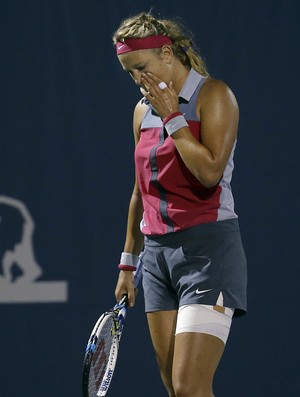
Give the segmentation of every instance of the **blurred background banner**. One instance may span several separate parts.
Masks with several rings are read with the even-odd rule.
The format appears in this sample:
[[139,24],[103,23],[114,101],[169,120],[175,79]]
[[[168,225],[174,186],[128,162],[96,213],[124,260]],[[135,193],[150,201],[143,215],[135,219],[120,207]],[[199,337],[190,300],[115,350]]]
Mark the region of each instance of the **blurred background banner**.
[[[123,71],[116,57],[111,38],[122,19],[138,12],[151,10],[162,17],[180,17],[183,24],[193,31],[195,41],[206,61],[211,75],[226,82],[236,95],[240,108],[239,136],[235,160],[236,167],[232,183],[249,269],[248,316],[235,320],[227,348],[215,379],[215,395],[225,397],[300,397],[298,378],[299,336],[298,314],[300,221],[299,216],[299,38],[300,2],[285,0],[144,1],[56,0],[32,1],[11,0],[0,2],[0,233],[0,395],[4,397],[80,397],[82,360],[90,330],[100,313],[113,305],[118,263],[124,240],[128,205],[134,180],[132,118],[133,109],[140,96],[139,89]],[[144,314],[142,291],[140,291],[135,308],[129,311],[115,375],[109,396],[146,397],[166,395],[160,380]]]

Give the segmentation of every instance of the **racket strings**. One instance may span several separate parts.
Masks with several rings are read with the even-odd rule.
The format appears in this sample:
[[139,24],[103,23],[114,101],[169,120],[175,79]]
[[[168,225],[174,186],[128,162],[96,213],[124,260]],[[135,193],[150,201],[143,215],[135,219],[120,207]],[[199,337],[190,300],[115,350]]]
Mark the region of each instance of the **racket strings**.
[[[127,300],[127,295],[123,295],[122,299],[111,309],[107,312],[104,312],[98,319],[92,331],[86,350],[84,361],[82,381],[83,393],[83,397],[105,397],[110,385],[117,359],[120,339],[122,334],[128,301]],[[136,287],[142,274],[142,264],[140,260],[134,276],[134,283]]]
[[127,298],[125,295],[122,300],[118,303],[109,311],[102,314],[95,326],[87,346],[84,364],[83,375],[83,395],[86,397],[100,397],[105,396],[110,385],[117,359],[118,354],[119,342],[122,334],[126,312]]
[[89,395],[93,397],[97,397],[97,393],[99,389],[107,367],[113,343],[113,337],[115,326],[115,321],[113,316],[107,316],[105,319],[98,336],[95,347],[91,362],[90,372],[89,377]]

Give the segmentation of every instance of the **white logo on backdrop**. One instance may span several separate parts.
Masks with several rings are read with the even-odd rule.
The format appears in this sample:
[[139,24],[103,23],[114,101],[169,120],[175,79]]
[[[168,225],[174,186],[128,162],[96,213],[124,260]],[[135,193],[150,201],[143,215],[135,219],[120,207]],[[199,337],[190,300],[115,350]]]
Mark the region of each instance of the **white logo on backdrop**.
[[43,281],[39,280],[43,273],[41,265],[36,261],[33,244],[33,236],[35,224],[32,217],[25,204],[21,201],[11,197],[0,195],[0,299],[0,303],[37,303],[60,302],[66,302],[68,298],[67,289],[68,285],[66,281]]

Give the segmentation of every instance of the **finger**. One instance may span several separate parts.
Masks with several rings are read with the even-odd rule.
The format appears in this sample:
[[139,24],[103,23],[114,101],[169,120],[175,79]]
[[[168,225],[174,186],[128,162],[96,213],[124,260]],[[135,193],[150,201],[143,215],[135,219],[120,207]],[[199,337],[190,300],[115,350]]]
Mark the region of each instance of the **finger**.
[[116,289],[115,292],[115,297],[117,302],[119,302],[124,294],[126,293],[124,292],[122,292],[118,289]]
[[124,295],[128,295],[128,291],[129,289],[125,286],[120,286],[122,285],[118,286],[118,284],[115,290],[115,296],[117,301],[119,302],[122,298]]
[[148,93],[155,92],[155,82],[150,79],[145,75],[143,75],[142,77],[141,75],[142,88]]
[[147,96],[148,95],[148,91],[145,91],[147,90],[142,87],[140,87],[140,90],[143,96]]
[[161,81],[158,85],[158,86],[161,90],[165,90],[163,89],[167,88],[167,84],[165,82]]
[[156,103],[155,97],[153,96],[153,92],[152,94],[141,87],[140,86],[140,91],[145,98],[153,105],[157,104]]
[[135,294],[133,289],[132,291],[128,292],[128,303],[129,307],[133,307],[135,303]]
[[177,94],[174,88],[173,83],[174,82],[170,81],[169,87],[168,87],[172,93],[173,95],[177,97]]
[[152,81],[152,85],[156,91],[157,93],[162,92],[167,92],[168,87],[169,88],[167,84],[159,78],[154,75],[153,74],[149,72],[149,74],[147,71],[148,78],[151,78],[147,81]]
[[158,94],[163,89],[167,88],[167,84],[166,83],[161,81],[161,79],[156,78],[156,76],[148,74],[148,72],[142,75],[141,78],[143,85],[146,89],[148,92],[152,92],[156,94]]
[[157,86],[161,81],[161,79],[157,77],[157,76],[150,72],[146,72],[146,77],[147,75],[148,79],[151,79]]

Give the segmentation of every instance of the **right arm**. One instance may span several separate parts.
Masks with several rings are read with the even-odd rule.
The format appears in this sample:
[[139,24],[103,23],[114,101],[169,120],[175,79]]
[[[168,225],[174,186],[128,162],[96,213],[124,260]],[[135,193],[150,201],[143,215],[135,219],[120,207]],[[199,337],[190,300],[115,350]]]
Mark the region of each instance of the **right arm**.
[[[133,254],[134,255],[139,255],[143,247],[144,238],[140,230],[140,225],[143,215],[143,206],[141,197],[138,186],[137,180],[136,179],[129,206],[127,224],[126,236],[124,248],[124,252]],[[121,270],[119,274],[117,285],[115,291],[115,295],[118,302],[124,293],[128,294],[129,306],[134,306],[135,294],[133,280],[133,272]],[[145,112],[146,106],[139,102],[136,106],[134,113],[134,118],[133,125],[135,145],[139,142],[140,130],[141,121]]]

